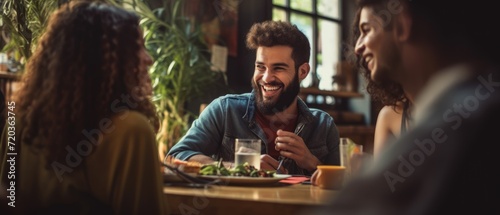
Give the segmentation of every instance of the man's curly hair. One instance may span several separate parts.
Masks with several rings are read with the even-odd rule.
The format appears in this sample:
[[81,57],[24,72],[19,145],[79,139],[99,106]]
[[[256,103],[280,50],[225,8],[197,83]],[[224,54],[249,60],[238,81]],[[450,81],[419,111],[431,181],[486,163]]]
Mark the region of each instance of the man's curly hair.
[[63,5],[51,15],[46,31],[40,39],[34,55],[29,59],[22,81],[23,85],[16,95],[17,116],[21,125],[20,132],[22,142],[43,149],[48,152],[47,159],[49,165],[54,161],[64,161],[66,153],[65,146],[75,148],[78,142],[87,139],[81,131],[99,128],[99,122],[103,119],[109,118],[117,114],[116,104],[125,97],[132,98],[133,105],[126,107],[130,110],[138,111],[146,116],[157,131],[160,124],[156,114],[155,107],[150,100],[152,92],[150,79],[147,70],[141,64],[139,56],[141,35],[139,27],[139,17],[131,12],[101,3],[73,1]]
[[246,38],[246,44],[249,49],[254,50],[261,46],[270,47],[280,45],[288,46],[292,48],[292,59],[294,60],[296,69],[301,65],[309,62],[310,54],[310,45],[308,40],[304,33],[299,30],[296,25],[292,25],[291,23],[282,21],[266,21],[254,24],[249,31]]

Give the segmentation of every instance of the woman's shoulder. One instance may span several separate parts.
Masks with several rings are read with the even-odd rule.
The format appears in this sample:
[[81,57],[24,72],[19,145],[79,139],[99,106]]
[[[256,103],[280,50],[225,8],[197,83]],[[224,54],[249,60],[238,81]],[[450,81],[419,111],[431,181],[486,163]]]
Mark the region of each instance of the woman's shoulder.
[[156,136],[153,127],[145,115],[141,114],[140,112],[127,110],[114,115],[109,119],[102,119],[99,124],[100,128],[99,132],[95,131],[93,133],[100,133],[100,137],[102,134],[102,140],[99,146],[101,151],[113,151],[130,150],[134,151],[146,147],[148,148],[156,145]]
[[379,119],[381,118],[386,119],[401,118],[401,116],[403,112],[403,106],[402,104],[398,104],[394,106],[385,105],[387,106],[382,107],[379,113]]
[[[149,121],[145,115],[137,111],[130,110],[126,110],[116,114],[112,116],[109,120],[109,123],[113,123],[115,126],[120,127],[142,127],[148,125],[152,127],[151,123]],[[108,120],[104,119],[102,120],[101,120],[100,124],[104,124]]]
[[119,137],[123,137],[142,136],[155,136],[154,128],[148,119],[145,115],[139,112],[131,110],[127,110],[116,114],[108,118],[104,118],[100,120],[98,124],[100,133],[104,135],[105,139],[115,139]]
[[396,105],[398,106],[385,106],[381,109],[377,118],[377,125],[375,125],[381,129],[383,129],[379,127],[383,127],[390,131],[391,133],[395,134],[399,134],[403,110],[402,106]]
[[407,105],[408,107],[407,103],[400,101],[399,101],[394,105],[385,105],[380,111],[381,114],[392,116],[401,116],[406,108],[408,108]]

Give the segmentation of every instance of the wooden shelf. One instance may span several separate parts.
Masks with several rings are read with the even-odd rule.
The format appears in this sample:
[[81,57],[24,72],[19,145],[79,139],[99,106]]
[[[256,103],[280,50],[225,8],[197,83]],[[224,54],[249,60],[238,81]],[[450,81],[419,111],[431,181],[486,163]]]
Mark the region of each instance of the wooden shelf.
[[5,99],[4,103],[5,102],[11,101],[11,97],[14,92],[17,88],[15,85],[16,85],[16,83],[20,81],[21,77],[21,73],[15,73],[3,71],[0,71],[0,89],[4,95]]
[[365,123],[365,119],[364,114],[360,113],[357,113],[349,111],[345,111],[327,110],[323,110],[325,111],[335,119],[335,123],[338,125],[361,125]]
[[20,79],[21,75],[20,73],[15,73],[3,71],[0,71],[0,79],[15,80],[15,81]]
[[341,91],[334,91],[324,90],[320,90],[316,88],[301,88],[300,92],[301,94],[314,95],[318,95],[331,96],[339,98],[346,98],[363,97],[363,94],[357,92]]

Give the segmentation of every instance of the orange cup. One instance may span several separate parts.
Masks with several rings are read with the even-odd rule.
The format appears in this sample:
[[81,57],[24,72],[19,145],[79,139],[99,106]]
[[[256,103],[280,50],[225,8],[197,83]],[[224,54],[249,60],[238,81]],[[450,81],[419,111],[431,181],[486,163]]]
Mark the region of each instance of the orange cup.
[[343,186],[344,180],[346,169],[344,166],[332,165],[318,165],[317,170],[313,176],[311,180],[313,184],[323,189],[339,189]]

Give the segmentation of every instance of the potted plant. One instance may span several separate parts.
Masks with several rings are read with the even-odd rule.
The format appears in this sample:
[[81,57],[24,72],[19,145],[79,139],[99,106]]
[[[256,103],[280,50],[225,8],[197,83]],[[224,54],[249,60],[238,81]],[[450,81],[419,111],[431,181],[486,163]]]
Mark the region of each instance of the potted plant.
[[[140,24],[144,31],[145,43],[155,62],[150,69],[150,74],[153,82],[154,92],[154,101],[157,107],[158,113],[162,121],[160,131],[157,136],[160,157],[186,133],[191,120],[197,116],[185,108],[187,102],[203,96],[209,91],[219,87],[225,88],[225,74],[211,71],[211,64],[209,60],[209,55],[199,23],[183,14],[184,0],[169,0],[161,1],[162,6],[152,9],[147,5],[147,1],[139,0],[99,0],[110,3],[129,7],[136,11],[141,17]],[[49,16],[59,5],[70,0],[5,0],[3,4],[2,18],[4,29],[8,34],[9,40],[3,49],[15,53],[17,59],[24,63],[31,55],[37,40],[44,30]]]
[[144,30],[146,46],[155,61],[150,70],[155,95],[154,100],[162,120],[160,132],[158,134],[159,151],[161,156],[170,148],[185,134],[189,127],[190,119],[197,116],[186,109],[186,102],[190,101],[204,95],[209,88],[224,87],[220,80],[225,80],[224,73],[210,71],[211,63],[209,59],[209,53],[199,24],[183,14],[184,1],[180,0],[162,1],[162,6],[151,10],[144,2],[138,1],[134,2],[133,6],[142,16],[141,25]]

